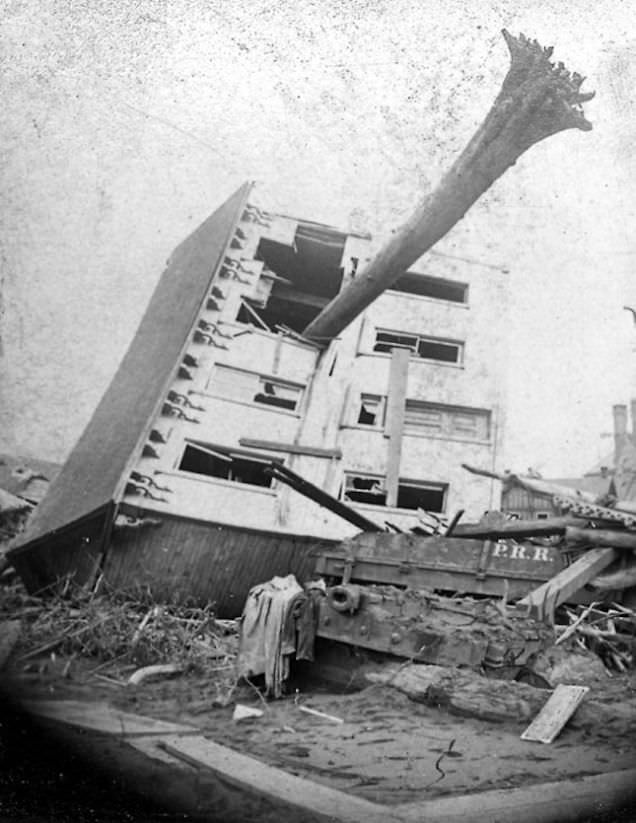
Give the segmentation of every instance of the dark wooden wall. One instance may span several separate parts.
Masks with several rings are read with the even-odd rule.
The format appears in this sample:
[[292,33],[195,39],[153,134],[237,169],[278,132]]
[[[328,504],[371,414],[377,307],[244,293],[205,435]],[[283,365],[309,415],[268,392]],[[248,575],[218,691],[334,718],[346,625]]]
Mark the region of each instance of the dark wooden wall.
[[[240,615],[250,587],[278,575],[294,574],[301,583],[311,575],[314,565],[313,550],[332,545],[335,541],[323,541],[313,538],[252,530],[177,517],[166,516],[161,514],[161,525],[115,531],[102,568],[106,583],[115,589],[136,594],[147,593],[157,601],[203,605],[212,602],[219,617],[234,617]],[[146,512],[147,517],[157,517],[156,513]],[[145,514],[138,510],[137,517]]]
[[91,585],[98,570],[103,548],[104,536],[112,515],[112,506],[108,506],[79,521],[70,527],[24,547],[19,547],[10,553],[10,561],[22,579],[28,591],[33,594],[44,590],[69,577],[77,585]]

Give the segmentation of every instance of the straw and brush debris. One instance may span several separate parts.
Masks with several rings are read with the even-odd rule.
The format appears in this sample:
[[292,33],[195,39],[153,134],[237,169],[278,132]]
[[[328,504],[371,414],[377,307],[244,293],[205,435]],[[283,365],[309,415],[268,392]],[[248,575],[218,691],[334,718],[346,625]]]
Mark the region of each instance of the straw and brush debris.
[[97,595],[67,582],[55,592],[41,597],[27,594],[20,582],[4,587],[0,600],[0,621],[20,620],[20,635],[11,655],[12,665],[23,671],[32,670],[43,659],[64,658],[70,662],[76,660],[97,665],[103,679],[108,679],[104,673],[110,669],[120,672],[169,663],[181,672],[202,675],[225,672],[232,679],[238,646],[238,621],[217,619],[211,606],[161,605],[154,603],[148,594],[137,599],[110,591]]

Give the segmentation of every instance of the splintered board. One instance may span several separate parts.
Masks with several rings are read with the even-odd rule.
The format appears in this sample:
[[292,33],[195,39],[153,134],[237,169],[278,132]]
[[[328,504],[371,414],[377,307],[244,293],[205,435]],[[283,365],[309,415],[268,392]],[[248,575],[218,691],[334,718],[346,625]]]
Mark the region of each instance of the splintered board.
[[583,699],[589,688],[584,686],[577,686],[558,684],[552,694],[537,716],[530,725],[521,735],[522,740],[550,743],[556,738]]

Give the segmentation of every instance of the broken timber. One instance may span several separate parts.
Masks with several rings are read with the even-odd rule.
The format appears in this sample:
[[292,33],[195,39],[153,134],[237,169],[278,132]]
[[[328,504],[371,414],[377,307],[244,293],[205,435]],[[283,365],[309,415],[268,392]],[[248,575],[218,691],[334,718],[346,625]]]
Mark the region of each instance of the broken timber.
[[574,542],[579,542],[598,547],[605,547],[618,548],[636,551],[636,533],[620,532],[610,530],[596,529],[585,529],[574,526],[566,526],[565,533],[566,540]]
[[527,606],[530,613],[538,620],[546,620],[553,622],[555,608],[566,601],[576,592],[589,582],[618,556],[616,550],[612,548],[599,548],[587,551],[583,556],[552,578],[519,601],[519,605]]
[[361,514],[297,474],[290,469],[275,462],[271,462],[267,470],[274,478],[288,485],[296,491],[338,515],[349,522],[365,531],[372,532],[382,531],[381,527]]

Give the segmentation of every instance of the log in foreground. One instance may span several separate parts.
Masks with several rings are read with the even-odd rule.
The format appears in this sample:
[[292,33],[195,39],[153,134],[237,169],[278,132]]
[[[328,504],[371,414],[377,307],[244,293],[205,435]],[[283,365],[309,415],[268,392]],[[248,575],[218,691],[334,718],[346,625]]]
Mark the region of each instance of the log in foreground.
[[[405,694],[414,701],[430,706],[443,708],[452,714],[467,717],[472,717],[490,722],[508,722],[524,724],[534,718],[548,700],[551,692],[518,682],[484,677],[470,670],[422,664],[411,664],[406,666],[392,667],[387,666],[374,671],[365,671],[365,679],[368,683],[389,686]],[[610,705],[590,699],[580,706],[576,715],[576,723],[592,728],[601,729],[619,721],[626,728],[636,727],[636,720],[631,706],[622,707],[614,703]]]
[[523,36],[514,37],[504,30],[503,35],[510,51],[511,64],[494,104],[472,139],[433,192],[426,196],[406,223],[380,251],[372,261],[304,330],[303,335],[320,343],[326,343],[337,335],[378,296],[455,225],[470,207],[530,146],[560,131],[575,128],[586,131],[593,127],[584,117],[581,104],[594,96],[594,92],[580,93],[583,77],[551,62],[552,48],[542,48],[538,43]]

